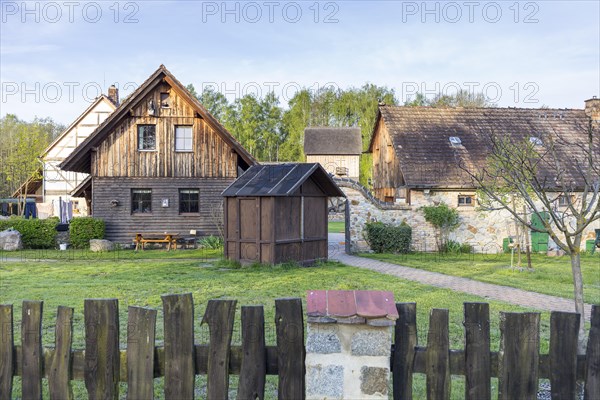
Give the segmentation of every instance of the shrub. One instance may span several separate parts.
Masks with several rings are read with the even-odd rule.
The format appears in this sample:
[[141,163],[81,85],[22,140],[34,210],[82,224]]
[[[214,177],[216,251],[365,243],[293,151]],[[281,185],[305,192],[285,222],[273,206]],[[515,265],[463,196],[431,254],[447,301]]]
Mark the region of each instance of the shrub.
[[203,238],[199,241],[199,243],[201,248],[210,249],[219,249],[223,247],[223,239],[220,237],[211,235]]
[[55,217],[46,219],[25,219],[21,217],[12,217],[7,220],[0,220],[0,231],[1,231],[11,228],[19,232],[22,237],[23,247],[29,249],[47,249],[55,247],[56,227],[59,223],[59,219]]
[[91,217],[78,217],[71,220],[69,229],[70,241],[72,247],[77,248],[88,248],[90,239],[103,239],[105,234],[105,224],[103,220]]
[[464,254],[468,254],[473,252],[473,248],[470,244],[466,243],[462,243],[462,244],[456,241],[452,240],[448,240],[443,247],[441,251],[445,253],[453,253],[457,254],[461,253]]
[[372,250],[377,253],[409,253],[412,239],[412,228],[405,223],[398,225],[385,224],[381,222],[370,222],[366,224],[366,240],[369,244]]
[[425,206],[421,207],[425,217],[425,220],[438,229],[438,234],[436,237],[437,246],[439,251],[445,251],[449,238],[449,233],[459,226],[459,215],[457,210],[448,206],[447,204],[443,203],[435,206]]

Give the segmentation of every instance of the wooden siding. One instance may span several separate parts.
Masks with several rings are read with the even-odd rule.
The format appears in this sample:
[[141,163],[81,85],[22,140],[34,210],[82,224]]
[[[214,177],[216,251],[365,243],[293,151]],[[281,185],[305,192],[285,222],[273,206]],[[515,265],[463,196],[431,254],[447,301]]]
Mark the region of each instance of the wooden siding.
[[328,172],[337,175],[336,167],[348,168],[347,177],[358,179],[359,175],[359,166],[360,156],[356,155],[306,155],[306,162],[312,163],[317,161]]
[[375,197],[384,202],[386,196],[395,196],[396,188],[404,185],[404,182],[397,157],[393,147],[393,143],[385,125],[384,119],[380,119],[375,130],[372,149],[373,153],[373,176],[372,180]]
[[[237,155],[207,123],[197,115],[190,104],[182,98],[166,83],[162,83],[134,106],[129,113],[109,134],[92,155],[92,174],[96,177],[164,177],[187,178],[195,177],[202,178],[235,178],[237,174]],[[138,151],[137,126],[140,124],[156,124],[156,149],[152,151]],[[189,152],[175,152],[175,127],[178,125],[192,126],[192,141],[193,150]],[[160,102],[160,93],[169,92],[170,108],[162,108]],[[155,116],[148,116],[148,103],[153,100],[155,108]]]
[[[93,205],[92,216],[102,218],[106,223],[106,238],[120,243],[131,243],[135,233],[170,231],[188,235],[191,229],[197,230],[199,235],[219,234],[215,224],[215,207],[221,207],[222,198],[219,194],[234,180],[222,178],[199,179],[181,178],[94,178],[93,183]],[[152,189],[152,213],[144,214],[131,214],[131,189]],[[200,195],[199,213],[189,214],[179,214],[179,189],[195,189],[199,189]],[[162,199],[169,199],[169,207],[162,208]],[[111,200],[116,200],[120,203],[115,208],[111,204]]]

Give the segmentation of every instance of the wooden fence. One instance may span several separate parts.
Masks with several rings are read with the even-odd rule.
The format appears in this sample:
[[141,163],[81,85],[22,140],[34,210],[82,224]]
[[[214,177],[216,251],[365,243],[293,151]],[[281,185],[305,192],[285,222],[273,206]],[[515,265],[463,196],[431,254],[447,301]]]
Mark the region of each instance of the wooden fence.
[[[226,399],[228,395],[229,374],[239,375],[238,399],[263,399],[266,375],[278,375],[278,398],[283,399],[303,399],[305,394],[304,369],[305,348],[302,303],[300,299],[280,299],[275,301],[276,346],[265,346],[264,312],[262,306],[243,306],[241,312],[242,345],[231,346],[236,305],[236,300],[209,300],[202,322],[209,326],[210,345],[195,344],[192,294],[163,296],[164,346],[155,345],[156,309],[128,307],[127,350],[120,350],[118,304],[116,299],[84,300],[85,350],[72,350],[73,308],[58,307],[54,348],[42,348],[42,301],[23,301],[21,327],[21,346],[14,346],[12,305],[0,305],[0,400],[11,399],[13,376],[21,376],[23,399],[40,399],[42,395],[42,379],[47,377],[50,399],[73,399],[70,381],[83,379],[90,399],[119,399],[119,382],[127,382],[127,399],[151,399],[154,391],[153,382],[154,377],[164,377],[164,399],[193,399],[195,375],[207,375],[206,397],[210,399]],[[394,399],[412,399],[412,374],[425,373],[428,399],[449,399],[451,375],[465,375],[465,399],[491,399],[491,377],[498,377],[499,399],[536,399],[539,378],[550,379],[553,399],[575,399],[576,380],[584,380],[585,399],[600,399],[600,306],[593,307],[586,355],[577,355],[578,314],[555,312],[551,313],[550,354],[539,354],[540,334],[538,313],[501,313],[500,330],[500,352],[490,352],[489,306],[485,303],[464,303],[465,349],[459,350],[449,349],[449,312],[444,309],[432,309],[430,316],[427,347],[419,346],[417,340],[416,307],[415,303],[399,303],[391,361]]]

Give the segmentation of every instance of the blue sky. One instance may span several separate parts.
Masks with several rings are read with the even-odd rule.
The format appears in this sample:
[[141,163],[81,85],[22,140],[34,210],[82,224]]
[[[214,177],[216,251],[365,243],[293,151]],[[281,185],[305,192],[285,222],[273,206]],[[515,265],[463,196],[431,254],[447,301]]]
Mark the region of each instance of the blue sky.
[[344,88],[371,83],[392,87],[402,102],[419,90],[431,96],[438,91],[451,92],[459,88],[484,92],[488,98],[503,107],[530,107],[583,108],[583,100],[600,94],[600,2],[596,1],[471,1],[444,2],[400,1],[261,1],[253,2],[191,1],[120,1],[26,2],[1,0],[0,54],[1,114],[14,113],[24,119],[49,116],[67,125],[83,111],[93,97],[113,83],[121,89],[121,98],[146,79],[162,63],[184,84],[193,83],[197,89],[215,85],[232,100],[247,93],[264,94],[272,88],[284,106],[299,87],[318,88],[329,84]]

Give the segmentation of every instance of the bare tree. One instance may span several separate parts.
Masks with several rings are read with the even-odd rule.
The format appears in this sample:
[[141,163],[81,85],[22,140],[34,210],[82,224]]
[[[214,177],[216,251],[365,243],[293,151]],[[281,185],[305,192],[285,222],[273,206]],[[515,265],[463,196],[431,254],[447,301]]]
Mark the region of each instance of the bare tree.
[[[482,132],[488,139],[491,147],[485,168],[475,171],[465,165],[461,165],[479,189],[481,207],[486,210],[507,210],[522,225],[533,231],[546,233],[570,258],[574,290],[575,309],[581,316],[579,344],[580,352],[585,348],[583,282],[580,260],[580,254],[584,231],[595,221],[600,220],[600,136],[597,126],[590,120],[587,126],[570,127],[566,131],[557,123],[544,134],[536,133],[520,133],[520,137],[501,135],[494,132]],[[541,218],[541,224],[534,224],[527,217],[527,212],[519,212],[525,208],[532,214],[549,215],[548,219]],[[515,207],[512,201],[516,196],[524,207]]]

